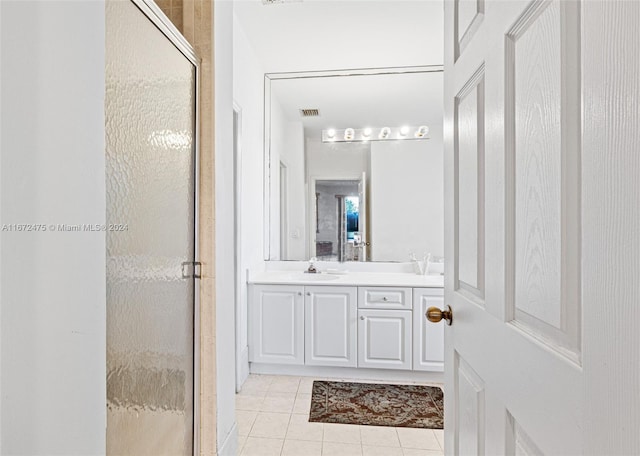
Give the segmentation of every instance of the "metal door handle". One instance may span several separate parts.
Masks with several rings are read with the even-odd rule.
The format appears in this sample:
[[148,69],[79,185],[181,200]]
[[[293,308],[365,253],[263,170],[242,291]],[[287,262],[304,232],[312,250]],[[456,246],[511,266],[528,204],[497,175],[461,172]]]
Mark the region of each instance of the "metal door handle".
[[196,261],[194,262],[182,262],[181,267],[182,277],[183,279],[194,278],[201,279],[201,269],[202,263]]
[[433,323],[437,323],[443,319],[446,320],[447,324],[450,325],[452,324],[453,316],[451,307],[447,305],[447,310],[442,310],[437,307],[429,307],[425,315],[428,320]]

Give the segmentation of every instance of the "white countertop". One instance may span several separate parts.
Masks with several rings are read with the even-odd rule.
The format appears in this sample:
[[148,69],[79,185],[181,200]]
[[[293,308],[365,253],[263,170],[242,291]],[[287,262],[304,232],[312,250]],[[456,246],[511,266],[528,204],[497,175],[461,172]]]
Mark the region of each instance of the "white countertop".
[[443,288],[445,278],[441,275],[421,275],[410,273],[366,272],[349,272],[342,274],[334,274],[323,272],[316,274],[307,274],[302,271],[266,271],[253,273],[247,282],[257,284],[278,284],[301,285],[322,285],[345,286],[376,286],[426,288]]

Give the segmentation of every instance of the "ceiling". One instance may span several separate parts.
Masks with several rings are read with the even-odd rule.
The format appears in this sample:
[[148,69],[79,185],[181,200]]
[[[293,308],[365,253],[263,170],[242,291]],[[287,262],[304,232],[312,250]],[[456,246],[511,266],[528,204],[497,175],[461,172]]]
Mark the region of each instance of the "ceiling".
[[262,0],[235,0],[234,11],[239,24],[247,36],[266,73],[283,72],[432,65],[443,65],[443,0],[311,0],[263,5]]
[[[443,103],[442,88],[443,81],[442,72],[330,77],[275,80],[271,82],[272,97],[277,99],[286,118],[291,121],[301,121],[305,128],[305,137],[319,139],[321,130],[331,128],[339,129],[354,128],[412,125],[428,125],[433,132],[442,128]],[[298,111],[302,108],[317,108],[320,112],[319,117],[302,117]]]

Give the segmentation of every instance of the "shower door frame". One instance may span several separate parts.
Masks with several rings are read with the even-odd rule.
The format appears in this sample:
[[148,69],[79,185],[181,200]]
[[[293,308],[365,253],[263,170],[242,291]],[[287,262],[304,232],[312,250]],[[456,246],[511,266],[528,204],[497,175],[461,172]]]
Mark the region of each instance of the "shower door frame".
[[[195,67],[194,113],[195,117],[193,142],[194,148],[194,265],[200,260],[199,236],[199,207],[200,185],[200,59],[191,45],[157,5],[151,0],[130,0],[181,53]],[[195,273],[195,265],[194,270],[193,335],[193,439],[192,447],[194,456],[200,455],[200,362],[201,358],[200,329],[200,275]]]

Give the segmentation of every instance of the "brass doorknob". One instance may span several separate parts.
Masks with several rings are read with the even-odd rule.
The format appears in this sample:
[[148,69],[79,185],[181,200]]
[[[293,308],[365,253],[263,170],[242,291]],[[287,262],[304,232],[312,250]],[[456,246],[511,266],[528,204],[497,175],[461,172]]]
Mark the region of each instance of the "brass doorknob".
[[431,306],[433,307],[429,307],[425,315],[427,319],[431,322],[435,323],[439,322],[443,319],[446,320],[447,324],[450,325],[452,324],[453,314],[450,306],[447,306],[447,310],[441,310],[437,307]]

